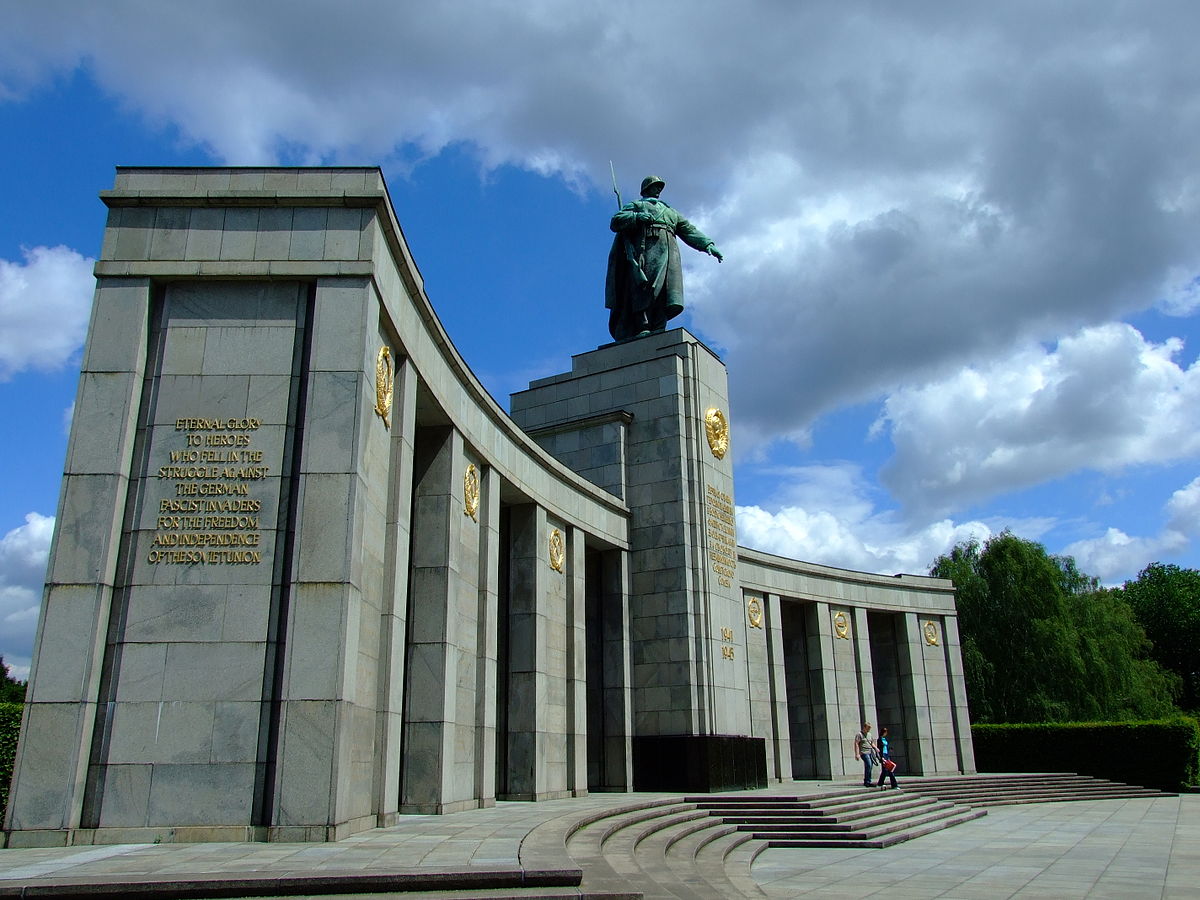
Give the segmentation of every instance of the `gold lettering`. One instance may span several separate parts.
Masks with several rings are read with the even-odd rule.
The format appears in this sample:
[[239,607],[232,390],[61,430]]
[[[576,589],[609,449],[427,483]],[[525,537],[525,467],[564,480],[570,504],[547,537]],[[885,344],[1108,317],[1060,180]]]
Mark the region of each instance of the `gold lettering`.
[[191,417],[183,417],[175,419],[175,431],[253,431],[261,427],[261,420],[254,418],[231,418],[226,420]]
[[[252,448],[252,435],[263,425],[260,419],[249,417],[230,418],[180,417],[174,421],[174,431],[182,433],[185,448],[168,450],[169,464],[158,466],[156,477],[175,481],[175,498],[160,498],[154,536],[147,561],[153,564],[208,564],[229,565],[262,563],[262,552],[257,549],[222,549],[260,547],[262,499],[250,496],[250,483],[268,478],[272,467],[263,463],[264,451]],[[196,550],[159,548],[207,548]]]

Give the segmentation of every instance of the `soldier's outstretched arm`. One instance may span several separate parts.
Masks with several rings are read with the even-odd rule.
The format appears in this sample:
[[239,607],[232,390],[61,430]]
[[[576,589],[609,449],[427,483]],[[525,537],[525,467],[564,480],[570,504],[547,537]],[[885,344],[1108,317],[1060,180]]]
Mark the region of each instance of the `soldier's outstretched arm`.
[[695,226],[681,217],[675,228],[676,235],[694,249],[707,253],[717,258],[719,262],[723,260],[723,255],[717,250],[714,242]]

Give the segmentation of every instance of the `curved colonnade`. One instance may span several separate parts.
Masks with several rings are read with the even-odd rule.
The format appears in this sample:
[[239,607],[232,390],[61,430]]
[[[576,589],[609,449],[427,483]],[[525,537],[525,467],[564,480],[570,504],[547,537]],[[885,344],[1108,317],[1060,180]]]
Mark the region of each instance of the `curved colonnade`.
[[854,768],[846,727],[876,713],[899,726],[910,771],[972,769],[951,585],[930,578],[863,576],[734,549],[732,467],[704,427],[727,408],[724,365],[685,330],[579,355],[570,373],[541,380],[514,397],[511,417],[494,402],[455,350],[428,301],[378,169],[119,169],[106,228],[6,829],[10,845],[156,840],[329,840],[395,821],[398,815],[638,788],[720,789],[794,777],[839,777]]

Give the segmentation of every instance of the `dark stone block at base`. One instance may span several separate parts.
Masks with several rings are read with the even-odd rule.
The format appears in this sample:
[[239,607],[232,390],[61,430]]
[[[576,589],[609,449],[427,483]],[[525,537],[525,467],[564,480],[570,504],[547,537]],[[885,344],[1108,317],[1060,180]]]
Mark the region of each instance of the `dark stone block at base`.
[[642,791],[707,792],[761,788],[767,785],[765,738],[723,735],[667,735],[663,736],[634,736],[633,744],[634,790]]

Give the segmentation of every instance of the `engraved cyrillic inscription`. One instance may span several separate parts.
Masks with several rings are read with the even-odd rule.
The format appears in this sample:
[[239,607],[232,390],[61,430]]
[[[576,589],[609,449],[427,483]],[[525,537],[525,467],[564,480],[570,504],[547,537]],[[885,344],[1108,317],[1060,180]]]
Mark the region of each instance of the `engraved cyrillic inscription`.
[[736,567],[736,530],[731,496],[708,485],[706,492],[706,530],[708,538],[708,551],[712,569],[718,577],[718,583],[723,587],[731,587]]

